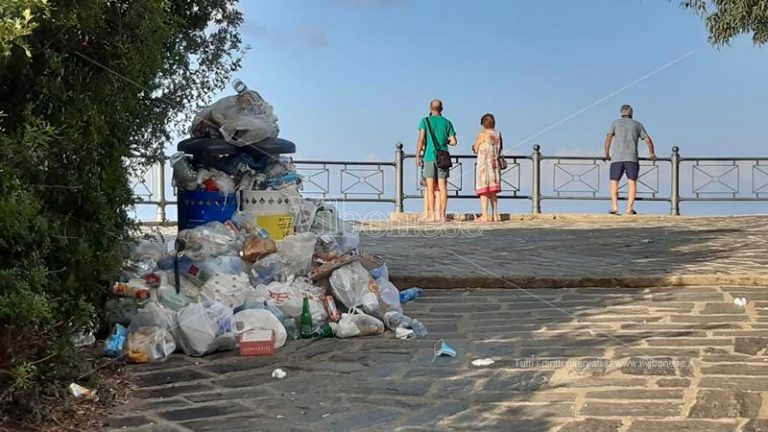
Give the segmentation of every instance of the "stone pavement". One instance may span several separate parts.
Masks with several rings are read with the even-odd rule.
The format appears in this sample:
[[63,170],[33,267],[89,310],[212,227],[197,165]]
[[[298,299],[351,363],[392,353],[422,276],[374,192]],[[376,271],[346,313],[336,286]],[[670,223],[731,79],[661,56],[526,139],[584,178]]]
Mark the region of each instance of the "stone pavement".
[[453,222],[445,224],[369,223],[364,226],[363,246],[365,250],[386,257],[395,285],[443,288],[484,287],[626,287],[724,285],[768,285],[768,216],[728,217],[704,217],[565,215],[525,215],[497,224],[478,224],[474,222]]
[[[764,287],[730,287],[704,286],[683,288],[609,289],[584,288],[521,290],[507,289],[479,289],[429,290],[424,297],[406,304],[406,313],[423,321],[431,331],[427,339],[400,341],[389,334],[365,338],[291,341],[271,357],[240,358],[234,353],[220,353],[196,359],[176,354],[167,363],[129,367],[136,375],[135,400],[115,410],[106,429],[133,431],[468,431],[652,432],[697,431],[768,431],[768,290]],[[459,352],[456,358],[441,357],[433,361],[433,344],[442,337]],[[716,236],[713,230],[729,230],[723,226],[693,237],[700,244]],[[475,367],[470,362],[481,357],[496,360],[491,366]],[[282,380],[271,378],[271,371],[279,366],[289,374]],[[745,309],[735,306],[732,299],[744,296],[749,301]],[[578,257],[584,249],[571,251]],[[661,245],[666,238],[655,236]]]

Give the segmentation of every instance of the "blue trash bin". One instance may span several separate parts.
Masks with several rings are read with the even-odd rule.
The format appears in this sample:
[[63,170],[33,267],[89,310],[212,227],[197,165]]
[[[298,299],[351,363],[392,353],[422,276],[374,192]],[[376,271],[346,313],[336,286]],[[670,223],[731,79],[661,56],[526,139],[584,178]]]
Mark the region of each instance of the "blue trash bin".
[[237,209],[237,201],[236,194],[224,195],[219,192],[195,191],[183,191],[179,191],[178,202],[178,212],[179,230],[188,229],[214,221],[223,222],[230,220]]

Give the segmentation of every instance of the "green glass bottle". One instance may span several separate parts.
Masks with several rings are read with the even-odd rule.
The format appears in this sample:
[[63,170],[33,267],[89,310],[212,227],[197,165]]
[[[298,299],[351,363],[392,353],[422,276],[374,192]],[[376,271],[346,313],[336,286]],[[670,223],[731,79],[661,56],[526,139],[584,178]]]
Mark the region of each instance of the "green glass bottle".
[[328,338],[336,336],[333,330],[333,328],[327,323],[315,330],[314,335],[315,337],[322,338]]
[[312,316],[310,311],[309,302],[307,296],[303,300],[303,304],[301,318],[301,338],[312,338]]

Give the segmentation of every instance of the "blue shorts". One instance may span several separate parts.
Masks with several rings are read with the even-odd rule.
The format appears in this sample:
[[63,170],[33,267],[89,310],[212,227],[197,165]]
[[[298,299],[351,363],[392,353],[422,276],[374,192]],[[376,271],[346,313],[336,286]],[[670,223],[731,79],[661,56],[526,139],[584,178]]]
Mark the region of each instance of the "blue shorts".
[[614,181],[619,181],[626,172],[627,179],[632,180],[637,180],[639,173],[639,162],[633,162],[625,161],[623,162],[615,162],[611,163],[610,168],[610,179]]

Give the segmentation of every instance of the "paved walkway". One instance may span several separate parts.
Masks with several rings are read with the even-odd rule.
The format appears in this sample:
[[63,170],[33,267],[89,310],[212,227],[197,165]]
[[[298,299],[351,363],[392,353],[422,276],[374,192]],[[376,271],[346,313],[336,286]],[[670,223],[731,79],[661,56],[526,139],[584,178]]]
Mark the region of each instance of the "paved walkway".
[[768,286],[768,216],[704,218],[680,217],[626,216],[526,215],[507,222],[483,225],[472,222],[454,222],[446,224],[368,224],[362,242],[365,250],[385,256],[397,286],[417,286],[444,288],[465,287],[631,287],[697,285],[745,285]]
[[[423,297],[407,304],[406,312],[421,319],[431,331],[427,339],[399,341],[390,334],[367,338],[292,341],[270,358],[240,358],[234,353],[222,353],[195,359],[175,354],[167,363],[131,367],[137,382],[136,400],[116,411],[107,428],[132,431],[440,431],[444,430],[597,432],[768,431],[768,291],[763,288],[715,287],[640,289],[541,289],[530,292],[509,289],[431,290]],[[433,362],[433,344],[442,337],[459,352],[456,358],[442,357]],[[271,372],[279,366],[289,374],[283,381],[271,378]],[[470,361],[484,357],[495,360],[491,366],[475,367]],[[748,301],[746,308],[734,305],[733,298],[744,296]]]

